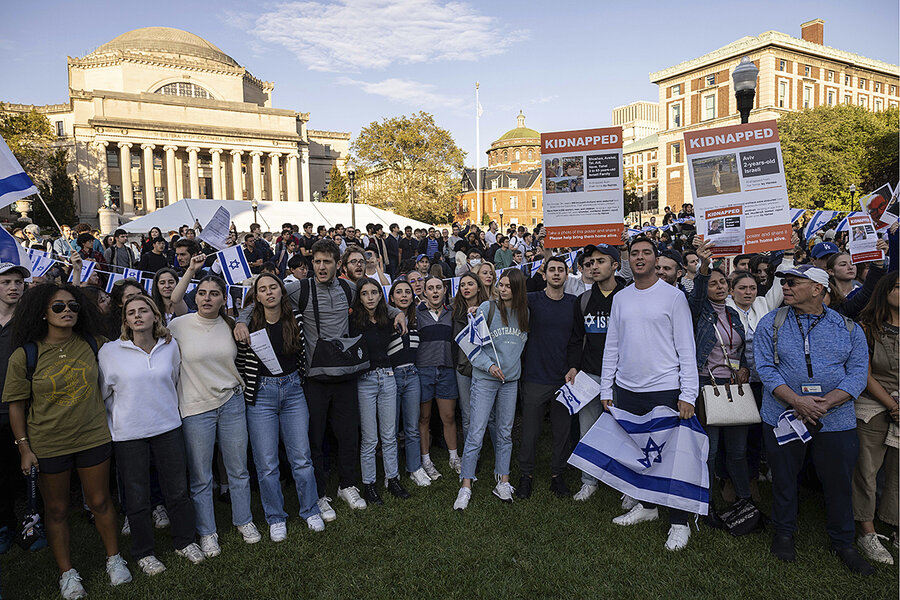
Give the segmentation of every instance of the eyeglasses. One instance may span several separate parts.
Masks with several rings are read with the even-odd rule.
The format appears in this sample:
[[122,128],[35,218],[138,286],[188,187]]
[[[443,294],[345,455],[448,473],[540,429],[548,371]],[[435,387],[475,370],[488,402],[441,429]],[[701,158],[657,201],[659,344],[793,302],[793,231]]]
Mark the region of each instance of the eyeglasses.
[[81,306],[79,302],[73,300],[67,303],[62,301],[54,302],[50,307],[53,312],[59,314],[63,312],[67,307],[72,313],[79,313]]
[[788,278],[782,280],[782,285],[787,285],[790,289],[804,282],[812,281],[808,279],[798,278],[786,279]]

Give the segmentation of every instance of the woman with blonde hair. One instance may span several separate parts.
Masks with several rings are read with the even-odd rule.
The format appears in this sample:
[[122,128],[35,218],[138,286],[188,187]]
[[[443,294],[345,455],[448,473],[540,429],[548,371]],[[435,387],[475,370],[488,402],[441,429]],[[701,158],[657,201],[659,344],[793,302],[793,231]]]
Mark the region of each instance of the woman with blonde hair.
[[497,299],[495,287],[494,288],[497,278],[495,265],[488,261],[482,261],[479,265],[475,272],[485,288],[488,294],[489,299]]
[[155,556],[154,547],[150,475],[151,460],[155,465],[171,526],[172,541],[177,553],[196,564],[205,558],[195,541],[195,517],[188,491],[186,456],[178,403],[177,385],[181,360],[179,348],[163,324],[163,318],[154,301],[142,294],[125,301],[122,311],[121,337],[104,345],[98,353],[101,393],[106,405],[108,423],[120,477],[127,499],[127,516],[130,524],[132,543],[131,555],[147,575],[155,575],[166,569]]

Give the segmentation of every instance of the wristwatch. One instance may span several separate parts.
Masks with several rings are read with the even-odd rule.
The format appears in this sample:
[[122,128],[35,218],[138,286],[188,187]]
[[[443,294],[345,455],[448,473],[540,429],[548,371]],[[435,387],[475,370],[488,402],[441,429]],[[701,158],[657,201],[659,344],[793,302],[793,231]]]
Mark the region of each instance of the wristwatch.
[[14,444],[17,446],[24,442],[28,442],[28,438],[26,437],[22,437],[24,438],[21,438],[14,440]]

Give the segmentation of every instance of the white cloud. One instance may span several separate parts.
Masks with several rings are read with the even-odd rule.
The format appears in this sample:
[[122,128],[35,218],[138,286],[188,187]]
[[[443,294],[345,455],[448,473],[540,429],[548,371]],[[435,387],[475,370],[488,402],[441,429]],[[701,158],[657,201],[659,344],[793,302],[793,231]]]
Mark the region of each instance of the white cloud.
[[341,0],[335,3],[304,1],[277,4],[259,16],[248,18],[247,13],[225,16],[228,23],[244,28],[264,42],[283,46],[311,69],[322,71],[358,71],[364,69],[383,69],[396,64],[421,63],[437,61],[472,61],[506,52],[512,45],[528,37],[528,30],[510,30],[499,25],[496,18],[482,14],[465,2],[441,0]]
[[410,105],[432,111],[436,108],[446,108],[456,110],[463,109],[464,101],[460,98],[437,93],[434,85],[405,79],[391,78],[375,82],[362,81],[341,76],[336,83],[356,86],[366,93],[383,97],[392,101]]

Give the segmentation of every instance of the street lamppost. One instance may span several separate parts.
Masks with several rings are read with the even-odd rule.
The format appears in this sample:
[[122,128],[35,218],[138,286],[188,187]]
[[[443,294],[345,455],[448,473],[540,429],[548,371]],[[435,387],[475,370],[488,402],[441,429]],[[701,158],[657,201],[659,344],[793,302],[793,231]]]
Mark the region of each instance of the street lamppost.
[[849,187],[851,204],[851,209],[853,209],[856,203],[856,188],[855,184],[851,184]]
[[745,56],[741,60],[739,64],[732,73],[735,95],[737,106],[741,116],[741,123],[748,123],[750,113],[753,107],[759,69],[749,58]]
[[499,210],[500,228],[501,233],[503,230],[503,217],[504,213],[502,207],[501,206]]
[[354,184],[356,172],[355,169],[348,169],[348,177],[350,184],[350,193],[351,215],[351,222],[354,229],[356,228],[355,217],[355,211]]
[[257,222],[258,200],[255,197],[251,202],[251,206],[253,213],[253,220],[254,224],[257,224]]

